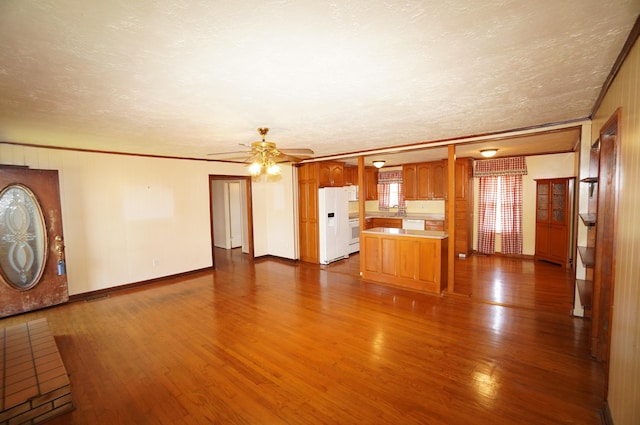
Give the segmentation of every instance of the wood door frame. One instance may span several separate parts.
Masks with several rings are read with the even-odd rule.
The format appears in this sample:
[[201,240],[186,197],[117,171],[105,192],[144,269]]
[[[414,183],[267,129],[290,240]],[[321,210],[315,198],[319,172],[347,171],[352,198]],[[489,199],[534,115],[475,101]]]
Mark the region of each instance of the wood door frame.
[[[608,390],[609,360],[615,277],[615,254],[618,208],[618,200],[620,145],[619,123],[622,109],[618,108],[600,130],[600,149],[598,175],[598,219],[596,229],[596,243],[593,295],[593,306],[597,308],[593,310],[591,336],[591,352],[593,356],[604,363],[605,379],[605,400]],[[603,220],[604,216],[610,219]]]
[[247,223],[246,223],[248,231],[247,233],[249,257],[252,261],[254,258],[254,246],[253,229],[252,194],[252,189],[251,184],[252,180],[250,176],[217,175],[209,175],[209,203],[211,244],[212,264],[212,268],[215,269],[215,245],[213,221],[212,194],[213,181],[245,181],[245,193],[247,204]]

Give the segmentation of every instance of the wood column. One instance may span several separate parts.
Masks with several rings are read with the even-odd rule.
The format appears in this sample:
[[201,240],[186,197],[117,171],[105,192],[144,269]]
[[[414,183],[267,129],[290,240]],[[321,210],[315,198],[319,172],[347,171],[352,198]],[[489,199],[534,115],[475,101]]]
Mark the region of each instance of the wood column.
[[456,158],[455,149],[455,145],[451,144],[448,147],[447,181],[447,197],[446,201],[448,207],[447,228],[449,244],[448,245],[448,273],[447,290],[450,294],[454,292],[454,282],[455,272],[454,268],[455,250],[455,206],[456,202],[455,189],[455,164]]
[[[358,176],[357,180],[358,184],[358,194],[359,212],[360,234],[360,239],[362,242],[362,231],[364,227],[365,223],[365,176],[365,169],[364,156],[358,156]],[[365,256],[366,256],[364,244],[361,243],[359,256],[360,260],[360,276],[362,276],[364,270],[365,262]]]

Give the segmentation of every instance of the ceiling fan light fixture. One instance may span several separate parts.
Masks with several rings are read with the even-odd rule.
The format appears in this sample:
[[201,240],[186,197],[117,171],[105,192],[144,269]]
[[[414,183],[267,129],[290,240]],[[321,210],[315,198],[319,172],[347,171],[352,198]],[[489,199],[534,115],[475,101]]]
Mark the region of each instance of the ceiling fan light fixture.
[[262,164],[261,164],[257,161],[255,162],[253,162],[249,167],[249,171],[252,176],[257,176],[261,174],[262,170]]
[[480,151],[481,155],[486,158],[490,158],[496,155],[497,151],[497,149],[485,149]]
[[266,171],[268,175],[276,175],[280,174],[280,169],[279,165],[275,164],[276,163],[272,163],[267,166]]
[[383,160],[374,160],[373,163],[374,166],[379,169],[383,167],[385,163],[385,161]]
[[279,175],[281,170],[279,165],[275,163],[272,159],[266,157],[262,157],[254,162],[249,166],[249,171],[252,176],[256,177],[262,174],[266,174],[272,176]]

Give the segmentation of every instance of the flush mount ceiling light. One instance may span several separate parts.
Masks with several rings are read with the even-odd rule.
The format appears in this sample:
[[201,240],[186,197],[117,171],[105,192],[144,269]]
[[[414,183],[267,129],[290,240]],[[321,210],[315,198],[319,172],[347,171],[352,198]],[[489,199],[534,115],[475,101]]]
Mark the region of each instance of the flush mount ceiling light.
[[486,150],[481,150],[480,152],[483,157],[488,158],[492,157],[497,154],[497,149],[484,149]]
[[383,160],[375,160],[374,162],[373,160],[373,165],[378,169],[383,167],[385,163],[385,161]]

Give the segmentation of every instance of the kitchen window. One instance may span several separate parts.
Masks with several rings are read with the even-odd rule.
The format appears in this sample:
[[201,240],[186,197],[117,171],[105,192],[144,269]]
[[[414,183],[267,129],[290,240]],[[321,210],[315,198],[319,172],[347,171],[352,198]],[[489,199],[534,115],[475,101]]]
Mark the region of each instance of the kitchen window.
[[391,183],[389,186],[389,206],[392,208],[397,208],[399,204],[399,184],[397,183]]
[[402,215],[406,213],[406,205],[404,197],[402,179],[402,170],[396,170],[394,171],[387,171],[379,172],[378,177],[378,206],[380,211],[387,211],[391,208],[397,207],[399,215]]

